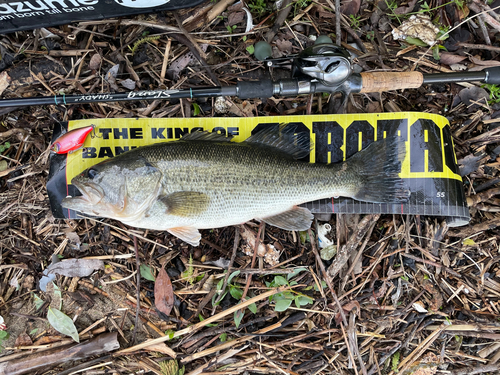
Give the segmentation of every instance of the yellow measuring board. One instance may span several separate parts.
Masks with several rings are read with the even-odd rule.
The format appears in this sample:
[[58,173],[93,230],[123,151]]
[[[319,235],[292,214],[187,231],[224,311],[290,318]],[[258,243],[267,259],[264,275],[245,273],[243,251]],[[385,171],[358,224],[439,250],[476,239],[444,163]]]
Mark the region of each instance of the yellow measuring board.
[[[155,143],[178,140],[185,134],[195,131],[204,130],[233,136],[236,142],[245,141],[258,127],[280,123],[298,124],[297,131],[308,131],[315,146],[311,153],[310,162],[316,162],[318,152],[322,154],[318,161],[331,163],[340,161],[340,156],[344,160],[353,153],[360,150],[373,141],[392,135],[403,137],[406,142],[407,154],[402,166],[401,178],[442,178],[462,180],[457,170],[449,167],[457,166],[454,152],[450,153],[445,152],[446,146],[453,148],[451,136],[447,137],[442,131],[450,125],[445,117],[423,113],[400,113],[290,116],[238,118],[212,118],[130,119],[98,119],[69,121],[68,130],[95,125],[94,135],[88,137],[82,149],[68,155],[67,166],[67,177],[68,181],[81,172],[95,164],[133,148]],[[423,134],[424,143],[420,142]]]
[[[313,163],[335,163],[346,159],[375,141],[386,137],[399,136],[406,144],[406,155],[401,167],[400,177],[404,179],[406,187],[411,193],[408,202],[403,204],[378,204],[361,202],[341,197],[307,203],[303,205],[316,213],[382,213],[434,215],[451,217],[449,225],[462,225],[468,222],[469,214],[465,199],[462,182],[455,154],[449,123],[446,118],[435,114],[412,112],[394,113],[255,117],[241,118],[172,118],[152,119],[122,118],[96,119],[69,121],[67,131],[92,125],[96,128],[87,138],[82,149],[67,155],[51,155],[51,177],[47,185],[54,217],[78,217],[76,212],[62,210],[59,203],[64,196],[77,193],[76,188],[71,185],[71,179],[93,165],[137,147],[155,143],[179,140],[183,135],[200,130],[231,136],[235,142],[243,141],[262,128],[284,124],[295,127],[295,132],[305,132],[314,145],[307,161]],[[54,132],[54,140],[67,129],[61,129]]]

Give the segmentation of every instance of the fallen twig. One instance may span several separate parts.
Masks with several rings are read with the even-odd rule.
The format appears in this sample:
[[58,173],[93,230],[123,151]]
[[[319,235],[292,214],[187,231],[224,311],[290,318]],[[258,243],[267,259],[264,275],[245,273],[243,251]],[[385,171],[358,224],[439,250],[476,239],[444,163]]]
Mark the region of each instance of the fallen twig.
[[[179,337],[183,335],[195,332],[208,324],[215,322],[236,311],[247,307],[247,306],[278,293],[281,293],[294,287],[278,287],[270,290],[255,297],[249,299],[208,318],[187,328],[175,332],[172,338]],[[124,349],[116,353],[122,355],[140,350],[152,345],[170,340],[170,336],[166,336],[144,342],[140,344]]]
[[95,338],[80,344],[68,347],[58,348],[28,355],[24,357],[6,362],[0,363],[0,375],[13,375],[32,374],[42,369],[48,368],[65,362],[79,360],[118,349],[120,345],[117,339],[117,332],[101,334]]

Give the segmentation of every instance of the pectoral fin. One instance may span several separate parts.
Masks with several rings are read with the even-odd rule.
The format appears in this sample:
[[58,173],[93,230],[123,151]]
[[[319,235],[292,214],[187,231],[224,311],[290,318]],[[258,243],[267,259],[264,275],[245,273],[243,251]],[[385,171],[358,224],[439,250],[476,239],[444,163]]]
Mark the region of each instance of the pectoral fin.
[[309,229],[311,225],[313,219],[313,215],[308,209],[295,206],[291,209],[277,215],[265,218],[261,218],[264,222],[282,229],[289,230],[303,231]]
[[185,226],[187,227],[179,227],[167,229],[168,232],[184,241],[189,244],[193,246],[198,246],[201,238],[201,235],[197,229],[193,227]]
[[172,215],[186,217],[196,217],[207,210],[210,200],[209,196],[203,193],[197,192],[185,192],[177,192],[167,195],[160,196],[158,199],[166,206],[166,212]]

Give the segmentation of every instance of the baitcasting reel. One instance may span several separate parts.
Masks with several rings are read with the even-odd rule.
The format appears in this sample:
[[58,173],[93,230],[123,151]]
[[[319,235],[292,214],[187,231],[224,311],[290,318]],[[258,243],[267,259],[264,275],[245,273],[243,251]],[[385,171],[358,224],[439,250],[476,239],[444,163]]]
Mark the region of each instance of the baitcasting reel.
[[[319,36],[314,45],[305,49],[298,54],[287,57],[286,60],[291,60],[292,64],[292,78],[300,80],[316,80],[323,85],[335,90],[339,88],[352,74],[352,69],[350,55],[344,48],[334,45],[330,38],[326,36]],[[271,46],[266,42],[262,41],[255,44],[255,57],[261,61],[266,62],[267,66],[271,67],[283,62],[284,59],[272,59],[272,51]]]

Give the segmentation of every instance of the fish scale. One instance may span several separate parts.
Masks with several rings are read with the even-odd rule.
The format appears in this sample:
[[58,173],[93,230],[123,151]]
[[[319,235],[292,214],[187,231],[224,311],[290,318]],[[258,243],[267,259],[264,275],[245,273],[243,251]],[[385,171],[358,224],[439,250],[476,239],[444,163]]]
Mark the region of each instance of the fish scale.
[[241,143],[235,143],[212,133],[191,135],[179,141],[150,145],[132,150],[94,166],[74,178],[72,182],[82,193],[82,197],[74,197],[63,199],[63,206],[88,214],[113,218],[136,227],[157,230],[167,230],[190,244],[198,245],[200,237],[198,230],[239,224],[254,219],[261,219],[280,228],[292,230],[306,230],[310,225],[313,216],[307,209],[296,207],[301,203],[334,196],[345,196],[369,202],[399,202],[402,182],[398,175],[405,148],[395,139],[388,139],[374,143],[345,162],[331,165],[309,163],[298,160],[308,154],[310,145],[298,134],[278,128],[260,132]]

